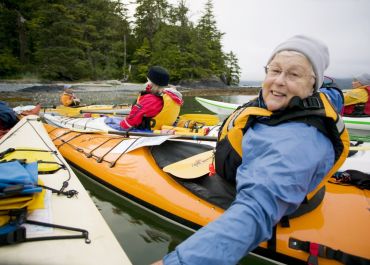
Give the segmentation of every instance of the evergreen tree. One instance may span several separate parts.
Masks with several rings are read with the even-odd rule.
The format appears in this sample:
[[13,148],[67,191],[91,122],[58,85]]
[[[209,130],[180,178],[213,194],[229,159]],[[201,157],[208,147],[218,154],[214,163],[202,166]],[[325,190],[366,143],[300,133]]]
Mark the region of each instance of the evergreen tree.
[[136,20],[134,32],[138,42],[140,46],[145,38],[148,40],[150,45],[151,45],[153,39],[156,32],[157,32],[163,23],[164,25],[167,17],[167,8],[170,6],[166,0],[136,0],[138,5],[135,12],[134,16]]
[[235,54],[232,51],[227,54],[226,55],[226,74],[225,72],[226,84],[229,85],[238,85],[240,81],[239,77],[240,75],[240,68],[238,64],[238,60]]
[[79,22],[83,31],[83,35],[82,42],[89,45],[84,46],[84,51],[94,79],[100,79],[115,78],[119,79],[123,77],[125,62],[127,56],[126,41],[131,39],[131,32],[127,14],[127,9],[123,4],[118,1],[96,0],[91,0],[83,6],[85,16],[81,18]]
[[178,6],[171,6],[170,9],[169,23],[163,26],[156,34],[153,40],[153,55],[150,63],[154,65],[158,64],[167,68],[171,74],[171,82],[175,82],[184,79],[190,79],[195,77],[199,77],[194,66],[194,61],[196,61],[196,57],[191,45],[192,42],[195,41],[195,30],[187,15],[189,10],[186,6],[185,1],[180,0]]
[[[30,72],[47,79],[54,80],[107,79],[115,78],[120,79],[129,77],[131,81],[145,82],[148,68],[153,65],[161,65],[170,70],[172,83],[184,79],[197,79],[224,75],[227,83],[234,84],[238,82],[240,71],[235,53],[223,54],[221,42],[222,34],[217,28],[211,0],[206,1],[204,12],[197,25],[193,25],[188,16],[189,11],[185,0],[180,0],[176,6],[169,5],[166,0],[137,0],[138,5],[134,16],[136,20],[135,27],[130,24],[127,9],[121,0],[29,0],[25,1],[11,0],[2,0],[0,4],[0,77],[8,77]],[[131,76],[128,72],[132,68]]]
[[27,20],[28,16],[27,9],[27,4],[21,1],[12,1],[8,0],[0,2],[0,77],[15,75],[25,70],[25,66],[29,61],[30,51],[29,53],[27,38],[28,40],[27,31]]
[[198,44],[196,48],[200,54],[203,59],[201,62],[201,67],[204,69],[209,69],[209,74],[215,74],[220,75],[223,71],[225,67],[224,56],[222,50],[221,39],[223,35],[217,28],[216,21],[213,12],[213,5],[212,0],[208,0],[205,5],[205,10],[199,21],[197,26],[198,40],[199,46]]
[[132,75],[135,81],[146,82],[146,76],[149,69],[149,67],[151,59],[151,55],[152,53],[150,47],[149,42],[147,38],[144,38],[143,42],[140,48],[137,49],[134,54],[133,57],[132,64],[136,67],[133,67]]

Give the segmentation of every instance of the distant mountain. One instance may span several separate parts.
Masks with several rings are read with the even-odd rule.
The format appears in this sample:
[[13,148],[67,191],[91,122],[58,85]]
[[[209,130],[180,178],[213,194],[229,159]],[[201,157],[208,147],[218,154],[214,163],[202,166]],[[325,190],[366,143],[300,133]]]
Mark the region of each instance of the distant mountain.
[[335,78],[335,81],[338,87],[343,90],[344,89],[348,89],[352,87],[352,78]]
[[250,87],[248,86],[255,87],[260,87],[262,83],[262,81],[250,80],[241,80],[239,84],[239,86],[243,86]]

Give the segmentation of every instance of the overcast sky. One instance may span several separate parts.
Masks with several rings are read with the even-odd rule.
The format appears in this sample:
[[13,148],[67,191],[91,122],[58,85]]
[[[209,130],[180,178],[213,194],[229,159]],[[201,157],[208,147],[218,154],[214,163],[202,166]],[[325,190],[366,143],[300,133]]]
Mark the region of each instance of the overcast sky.
[[[331,62],[326,74],[335,77],[352,77],[365,72],[370,72],[370,0],[213,0],[215,16],[219,30],[224,33],[223,42],[225,52],[233,51],[237,55],[242,73],[241,80],[262,80],[264,76],[263,68],[272,50],[281,42],[296,34],[303,34],[312,36],[320,39],[328,45],[330,54]],[[197,21],[207,0],[187,0],[187,4],[190,9],[191,20]],[[177,3],[177,0],[169,0],[170,3]]]

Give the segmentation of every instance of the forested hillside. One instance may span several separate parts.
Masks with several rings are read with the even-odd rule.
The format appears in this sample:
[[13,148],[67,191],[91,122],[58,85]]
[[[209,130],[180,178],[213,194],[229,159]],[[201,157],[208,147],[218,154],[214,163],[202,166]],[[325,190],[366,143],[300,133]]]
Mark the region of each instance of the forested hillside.
[[217,29],[212,0],[207,1],[199,21],[193,22],[189,19],[189,11],[185,0],[181,0],[175,5],[171,5],[165,0],[137,0],[137,7],[133,17],[128,17],[127,0],[33,0],[21,1],[15,0],[2,0],[0,4],[0,78],[19,78],[29,75],[48,80],[64,80],[68,81],[81,80],[114,79],[136,82],[145,82],[148,68],[152,65],[161,65],[170,71],[172,81],[207,78],[214,76],[220,77],[226,84],[238,84],[240,73],[238,60],[232,51],[228,52],[223,51],[221,41],[223,33]]

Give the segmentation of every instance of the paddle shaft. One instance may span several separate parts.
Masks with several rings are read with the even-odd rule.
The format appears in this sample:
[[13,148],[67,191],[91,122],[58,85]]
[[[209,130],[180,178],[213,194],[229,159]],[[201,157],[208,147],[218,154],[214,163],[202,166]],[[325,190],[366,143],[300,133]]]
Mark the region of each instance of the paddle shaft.
[[[134,132],[126,131],[128,132],[122,131],[123,132],[115,131],[107,131],[107,133],[112,134],[114,134],[126,136],[141,136],[150,137],[163,136],[167,136],[170,134],[161,134],[146,132]],[[191,140],[200,141],[217,141],[217,137],[213,136],[205,136],[187,135],[173,135],[174,137],[172,138],[177,139]]]
[[130,111],[131,110],[80,110],[81,115],[82,114],[84,113],[99,114],[103,114],[120,115],[128,115]]

